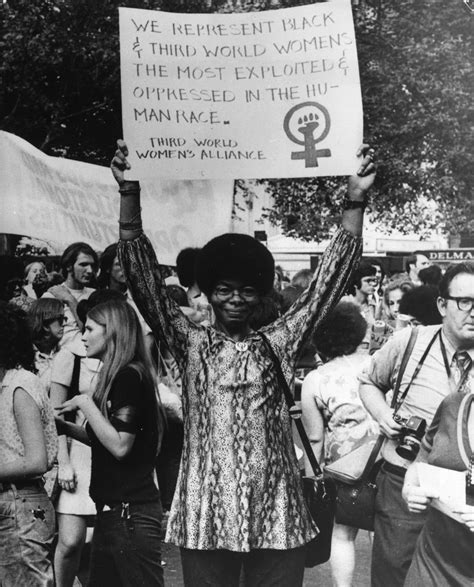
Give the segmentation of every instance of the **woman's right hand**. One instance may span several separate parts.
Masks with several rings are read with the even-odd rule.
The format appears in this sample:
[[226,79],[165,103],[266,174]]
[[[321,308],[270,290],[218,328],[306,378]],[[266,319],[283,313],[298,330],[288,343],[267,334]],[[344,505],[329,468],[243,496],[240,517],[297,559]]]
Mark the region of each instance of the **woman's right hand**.
[[130,170],[131,167],[127,159],[128,153],[128,148],[125,142],[120,138],[117,142],[117,149],[113,158],[111,162],[111,167],[112,173],[119,186],[122,185],[125,180],[124,174],[125,170]]
[[70,463],[65,464],[59,464],[58,469],[58,481],[61,488],[65,490],[70,492],[74,492],[77,485],[77,481],[75,472],[73,468]]

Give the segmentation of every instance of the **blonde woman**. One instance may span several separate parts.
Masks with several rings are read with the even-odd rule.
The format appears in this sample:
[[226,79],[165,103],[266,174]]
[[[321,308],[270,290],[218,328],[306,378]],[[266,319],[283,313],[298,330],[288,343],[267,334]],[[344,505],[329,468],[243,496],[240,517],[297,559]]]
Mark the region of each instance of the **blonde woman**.
[[85,442],[90,442],[92,450],[92,464],[90,494],[96,505],[97,517],[94,529],[89,586],[118,585],[134,587],[138,585],[163,585],[160,550],[161,520],[162,513],[159,492],[154,480],[155,462],[163,431],[164,417],[157,396],[154,373],[143,340],[138,317],[132,308],[124,301],[114,300],[96,306],[88,313],[83,340],[88,357],[100,359],[103,363],[93,398],[84,394],[78,395],[64,403],[57,411],[61,415],[81,409],[88,422],[86,429],[61,422],[68,433]]

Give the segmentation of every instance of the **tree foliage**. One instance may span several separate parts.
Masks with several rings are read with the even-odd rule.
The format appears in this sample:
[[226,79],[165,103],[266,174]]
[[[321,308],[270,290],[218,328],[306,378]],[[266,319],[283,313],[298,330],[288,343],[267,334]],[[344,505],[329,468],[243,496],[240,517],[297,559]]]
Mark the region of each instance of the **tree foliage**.
[[[474,17],[464,9],[462,2],[400,0],[396,2],[360,3],[355,16],[364,111],[365,140],[376,148],[378,163],[378,174],[371,204],[372,218],[389,232],[393,229],[424,234],[430,229],[440,228],[449,233],[474,230],[472,199],[474,162],[472,89],[473,85],[472,48],[472,29]],[[344,190],[344,182],[335,178],[265,181],[267,189],[274,197],[275,207],[267,212],[274,223],[280,222],[287,234],[307,239],[324,238],[337,216]]]
[[[396,0],[360,0],[354,10],[363,96],[366,139],[376,148],[379,170],[371,207],[373,217],[386,227],[420,232],[436,225],[451,233],[473,228],[472,215],[473,162],[472,103],[473,72],[472,61],[472,28],[474,16],[464,9],[462,0]],[[113,140],[121,134],[118,20],[117,9],[122,6],[182,12],[245,12],[305,4],[300,0],[9,0],[0,7],[0,125],[3,129],[19,135],[47,153],[107,165]],[[339,178],[263,181],[276,202],[268,214],[272,222],[281,224],[287,234],[308,238],[324,238],[338,216],[346,182]],[[243,199],[252,187],[251,182],[237,181],[236,186]]]

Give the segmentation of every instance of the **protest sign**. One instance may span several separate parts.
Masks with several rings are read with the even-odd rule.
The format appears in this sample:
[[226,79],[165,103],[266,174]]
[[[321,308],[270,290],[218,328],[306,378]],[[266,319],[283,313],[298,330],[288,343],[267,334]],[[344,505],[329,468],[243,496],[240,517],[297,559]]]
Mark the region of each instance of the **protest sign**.
[[[109,168],[46,155],[19,137],[0,130],[0,232],[30,236],[46,240],[58,253],[74,241],[86,241],[97,250],[102,250],[108,245],[118,240],[118,223],[119,203],[118,188]],[[151,240],[161,263],[174,265],[177,254],[182,248],[189,246],[201,246],[218,234],[230,231],[233,196],[233,183],[229,181],[164,181],[142,182],[142,212],[144,229]]]
[[123,130],[130,149],[130,158],[139,177],[234,178],[263,178],[353,174],[357,168],[355,154],[362,141],[362,107],[356,45],[350,0],[334,1],[278,10],[240,14],[179,14],[120,7],[120,32]]

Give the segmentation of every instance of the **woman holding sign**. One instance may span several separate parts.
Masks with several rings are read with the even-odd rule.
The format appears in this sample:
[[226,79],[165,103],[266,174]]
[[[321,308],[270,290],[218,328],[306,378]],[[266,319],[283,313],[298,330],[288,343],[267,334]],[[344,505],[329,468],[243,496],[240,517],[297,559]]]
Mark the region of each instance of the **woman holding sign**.
[[[197,283],[212,305],[216,318],[214,327],[197,326],[188,320],[168,295],[154,251],[141,226],[139,183],[124,180],[124,171],[131,168],[127,160],[128,148],[120,140],[111,167],[121,195],[119,257],[137,305],[154,332],[156,339],[165,341],[180,366],[183,383],[184,445],[178,482],[168,524],[167,540],[181,547],[184,585],[238,585],[242,564],[248,585],[301,585],[304,573],[305,545],[317,534],[302,496],[298,466],[294,452],[289,414],[270,354],[262,339],[249,325],[252,314],[263,296],[273,288],[274,260],[264,245],[246,235],[226,234],[211,240],[201,251],[197,268]],[[350,178],[348,199],[340,227],[320,262],[311,284],[284,316],[262,329],[280,360],[285,377],[291,381],[298,354],[312,332],[341,296],[360,257],[363,212],[366,192],[373,182],[375,169],[367,147],[360,148],[361,165],[358,174]]]

